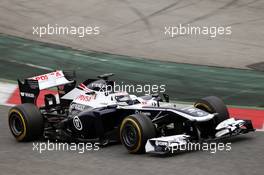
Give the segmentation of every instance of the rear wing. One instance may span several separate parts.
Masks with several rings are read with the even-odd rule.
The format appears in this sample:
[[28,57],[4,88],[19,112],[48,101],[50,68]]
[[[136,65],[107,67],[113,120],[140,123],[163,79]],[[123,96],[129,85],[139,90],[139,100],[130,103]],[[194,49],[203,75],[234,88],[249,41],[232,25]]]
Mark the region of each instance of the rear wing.
[[23,83],[19,80],[18,79],[18,84],[20,93],[21,103],[31,103],[36,104],[37,99],[41,90],[57,87],[59,96],[60,97],[74,88],[76,84],[76,81],[72,79],[76,76],[74,71],[66,71],[58,70],[50,73],[37,76],[25,79]]

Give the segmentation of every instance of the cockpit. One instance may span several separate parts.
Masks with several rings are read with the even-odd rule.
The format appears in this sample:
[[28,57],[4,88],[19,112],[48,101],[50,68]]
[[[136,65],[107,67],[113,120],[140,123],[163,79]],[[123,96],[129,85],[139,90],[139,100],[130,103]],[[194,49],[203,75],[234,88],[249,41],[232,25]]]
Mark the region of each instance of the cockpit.
[[136,99],[136,95],[135,97],[134,95],[135,98],[132,98],[133,96],[131,97],[132,96],[127,93],[122,93],[124,94],[116,95],[115,98],[119,105],[131,105],[140,104],[140,102]]

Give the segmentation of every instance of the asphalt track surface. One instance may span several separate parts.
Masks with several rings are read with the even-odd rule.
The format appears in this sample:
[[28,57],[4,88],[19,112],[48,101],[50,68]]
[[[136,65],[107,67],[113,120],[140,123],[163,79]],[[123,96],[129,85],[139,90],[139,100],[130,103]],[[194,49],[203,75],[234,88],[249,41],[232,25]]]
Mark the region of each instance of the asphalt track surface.
[[[45,2],[41,0],[1,0],[0,5],[0,32],[25,38],[64,45],[79,49],[88,50],[140,57],[184,63],[188,63],[239,68],[245,68],[249,65],[257,63],[263,62],[264,48],[264,37],[263,33],[264,23],[264,0],[258,0],[161,0],[77,0],[73,1],[57,0],[46,0]],[[180,36],[172,39],[164,35],[165,30],[165,26],[177,26],[180,24],[189,24],[192,26],[232,26],[232,35],[220,36],[213,38],[206,36]],[[67,35],[59,35],[45,36],[41,38],[36,35],[32,35],[33,31],[32,26],[44,26],[48,24],[63,26],[99,26],[102,33],[98,36],[88,36],[83,38]]]
[[104,174],[113,175],[158,174],[171,174],[184,175],[188,174],[207,175],[231,175],[259,175],[263,174],[263,164],[264,160],[263,149],[264,132],[258,132],[238,137],[231,140],[232,148],[229,152],[222,151],[214,154],[204,151],[189,152],[177,154],[170,156],[146,155],[136,155],[128,154],[124,147],[118,144],[102,148],[98,151],[87,151],[83,154],[73,151],[45,151],[41,154],[35,150],[34,152],[32,142],[24,143],[17,143],[9,131],[7,123],[7,117],[8,107],[0,106],[1,121],[0,124],[0,166],[1,174],[28,174],[26,175],[37,174],[41,175],[52,174],[56,175],[65,174],[85,174],[102,175]]

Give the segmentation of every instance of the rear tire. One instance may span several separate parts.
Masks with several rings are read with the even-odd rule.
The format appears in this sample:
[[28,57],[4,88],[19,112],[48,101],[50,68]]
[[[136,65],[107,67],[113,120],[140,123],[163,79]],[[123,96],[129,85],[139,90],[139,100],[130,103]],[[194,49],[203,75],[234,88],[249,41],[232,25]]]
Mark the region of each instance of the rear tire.
[[156,134],[155,128],[150,118],[144,115],[140,114],[135,114],[125,118],[122,122],[120,128],[120,139],[122,143],[127,149],[130,153],[144,153],[145,151],[145,145],[148,139],[153,138],[157,135]]
[[219,98],[214,96],[210,96],[201,99],[196,102],[195,101],[194,107],[205,111],[212,114],[213,113],[217,113],[219,114],[215,117],[216,121],[216,124],[218,124],[225,120],[229,118],[229,113],[227,108],[223,101]]
[[34,104],[26,103],[24,104],[18,105],[14,107],[12,107],[9,111],[8,119],[9,121],[9,126],[10,130],[18,142],[31,141],[40,138],[43,134],[44,123],[43,118],[39,110]]

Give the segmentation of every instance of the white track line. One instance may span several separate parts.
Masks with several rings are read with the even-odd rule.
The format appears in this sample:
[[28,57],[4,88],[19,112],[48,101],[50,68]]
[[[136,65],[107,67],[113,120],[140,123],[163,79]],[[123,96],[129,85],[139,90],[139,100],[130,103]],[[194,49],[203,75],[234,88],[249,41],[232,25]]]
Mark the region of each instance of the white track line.
[[37,65],[29,63],[25,63],[14,60],[10,60],[9,62],[17,63],[18,64],[25,65],[31,67],[40,69],[44,70],[53,71],[54,69],[48,67],[42,66]]

